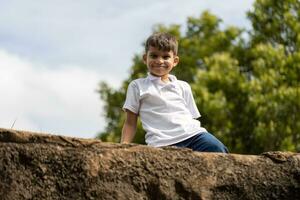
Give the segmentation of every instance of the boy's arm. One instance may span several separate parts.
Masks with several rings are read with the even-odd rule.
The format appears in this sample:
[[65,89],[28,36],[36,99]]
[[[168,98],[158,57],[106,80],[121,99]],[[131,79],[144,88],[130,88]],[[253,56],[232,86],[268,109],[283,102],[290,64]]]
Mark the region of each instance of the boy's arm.
[[128,110],[126,110],[126,118],[125,122],[123,126],[122,132],[121,143],[130,143],[132,142],[136,132],[137,122],[138,115]]

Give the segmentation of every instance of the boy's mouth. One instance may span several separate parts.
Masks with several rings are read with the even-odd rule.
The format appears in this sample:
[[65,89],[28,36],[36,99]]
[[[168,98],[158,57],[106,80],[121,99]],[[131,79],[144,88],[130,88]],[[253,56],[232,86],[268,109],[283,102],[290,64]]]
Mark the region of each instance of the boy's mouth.
[[154,68],[166,68],[166,66],[154,66]]

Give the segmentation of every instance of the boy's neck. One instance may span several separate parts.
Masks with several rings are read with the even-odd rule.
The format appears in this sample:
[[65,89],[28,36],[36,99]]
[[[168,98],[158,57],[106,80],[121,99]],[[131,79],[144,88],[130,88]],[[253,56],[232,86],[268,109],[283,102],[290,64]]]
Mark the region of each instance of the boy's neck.
[[170,82],[169,75],[169,74],[164,75],[162,76],[158,76],[154,74],[150,73],[152,76],[159,77],[160,78],[162,82],[166,83]]
[[171,82],[170,81],[170,80],[168,76],[164,78],[162,77],[161,76],[161,81],[165,83]]

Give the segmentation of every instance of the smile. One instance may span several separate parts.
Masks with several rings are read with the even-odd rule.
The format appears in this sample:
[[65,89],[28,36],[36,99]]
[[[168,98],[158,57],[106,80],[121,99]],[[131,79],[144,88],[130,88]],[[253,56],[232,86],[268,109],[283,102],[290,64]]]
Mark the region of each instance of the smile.
[[165,66],[152,66],[155,68],[168,68]]

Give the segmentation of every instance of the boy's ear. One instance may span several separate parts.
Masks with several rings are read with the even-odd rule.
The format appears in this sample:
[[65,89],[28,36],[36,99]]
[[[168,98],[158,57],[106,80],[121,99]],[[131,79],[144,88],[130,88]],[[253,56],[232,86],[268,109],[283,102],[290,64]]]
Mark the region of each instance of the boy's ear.
[[176,66],[179,62],[179,58],[180,57],[176,56],[174,58],[174,66]]
[[144,64],[147,64],[147,55],[145,54],[143,54],[143,60]]

